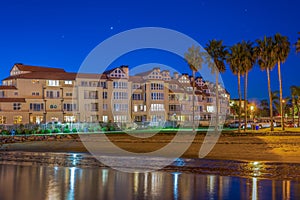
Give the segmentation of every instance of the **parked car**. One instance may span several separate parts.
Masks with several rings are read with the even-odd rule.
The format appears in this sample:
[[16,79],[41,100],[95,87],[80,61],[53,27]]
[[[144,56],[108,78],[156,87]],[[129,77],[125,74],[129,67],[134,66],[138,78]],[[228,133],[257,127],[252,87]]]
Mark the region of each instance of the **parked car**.
[[[251,126],[255,124],[254,121],[247,121],[247,126],[246,127],[247,129],[251,129],[253,127]],[[244,129],[245,125],[244,121],[241,125],[241,128]]]
[[[271,121],[269,120],[259,120],[261,121],[257,121],[256,124],[261,128],[270,128],[271,126]],[[276,127],[276,123],[273,119],[273,123],[274,127]]]
[[231,128],[238,128],[239,126],[239,121],[236,121],[232,122],[228,125],[230,129]]

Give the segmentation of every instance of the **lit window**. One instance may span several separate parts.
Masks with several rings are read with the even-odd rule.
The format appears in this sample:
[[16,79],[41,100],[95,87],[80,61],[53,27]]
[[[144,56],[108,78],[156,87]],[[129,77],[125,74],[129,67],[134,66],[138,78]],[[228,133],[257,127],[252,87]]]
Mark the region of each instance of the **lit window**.
[[68,85],[72,85],[72,81],[70,80],[66,80],[65,79],[64,84]]
[[108,122],[108,116],[105,115],[103,116],[102,117],[103,122]]
[[14,116],[13,118],[14,124],[21,124],[22,122],[22,116]]
[[48,80],[48,86],[59,86],[59,80]]
[[6,124],[6,117],[4,116],[0,116],[0,124]]

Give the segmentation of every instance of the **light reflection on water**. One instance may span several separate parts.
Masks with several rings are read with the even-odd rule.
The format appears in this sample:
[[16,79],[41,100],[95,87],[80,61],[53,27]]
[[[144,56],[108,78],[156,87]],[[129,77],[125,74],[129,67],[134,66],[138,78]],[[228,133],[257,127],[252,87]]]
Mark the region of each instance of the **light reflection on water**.
[[250,199],[300,199],[300,183],[295,181],[285,180],[280,180],[262,179],[255,177],[244,178],[236,177],[212,175],[203,175],[190,173],[161,171],[142,173],[128,173],[117,171],[107,168],[89,168],[46,166],[24,166],[20,165],[0,164],[0,199],[17,199],[27,200],[36,199],[89,199]]

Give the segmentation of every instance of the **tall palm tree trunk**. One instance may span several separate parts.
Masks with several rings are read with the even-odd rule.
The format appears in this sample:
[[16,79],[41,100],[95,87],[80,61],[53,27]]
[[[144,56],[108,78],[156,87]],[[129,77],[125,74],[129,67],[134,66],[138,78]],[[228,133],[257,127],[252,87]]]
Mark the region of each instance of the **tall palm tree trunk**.
[[281,72],[281,68],[280,61],[278,61],[278,72],[279,88],[280,95],[279,99],[280,103],[279,102],[280,107],[281,123],[282,130],[285,130],[284,121],[283,103],[282,100],[283,102],[282,97],[282,85]]
[[240,72],[238,72],[238,88],[239,102],[239,120],[238,133],[240,133],[241,127],[241,92],[240,77]]
[[248,104],[247,99],[247,95],[248,79],[248,72],[247,70],[245,74],[244,85],[244,106],[245,118],[245,122],[244,131],[246,131],[247,127],[247,110]]
[[292,121],[294,126],[295,122],[295,109],[294,111],[295,104],[294,97],[292,94]]
[[268,67],[266,70],[267,71],[268,87],[269,99],[270,109],[270,113],[271,127],[271,131],[274,131],[273,116],[273,109],[272,96],[271,91],[270,76],[270,71]]
[[193,85],[193,90],[192,105],[192,125],[193,133],[195,133],[195,72],[196,71],[192,70],[193,80],[192,87]]
[[219,130],[218,129],[219,123],[219,99],[218,84],[218,78],[219,74],[217,69],[216,72],[216,120],[215,131]]

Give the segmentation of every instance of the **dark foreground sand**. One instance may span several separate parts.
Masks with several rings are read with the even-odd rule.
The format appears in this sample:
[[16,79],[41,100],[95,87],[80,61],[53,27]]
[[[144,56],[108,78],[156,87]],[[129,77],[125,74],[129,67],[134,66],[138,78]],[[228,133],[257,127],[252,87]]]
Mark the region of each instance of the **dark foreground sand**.
[[[236,136],[222,135],[212,150],[205,158],[212,159],[230,160],[251,161],[265,161],[289,163],[300,163],[300,134],[294,134],[292,135],[262,136],[249,135],[245,136]],[[78,136],[73,136],[73,138],[51,139],[44,141],[30,141],[7,144],[2,144],[1,151],[19,151],[42,152],[88,152],[84,145],[90,144],[86,142],[83,144]],[[108,136],[115,145],[125,150],[138,153],[143,152],[150,152],[166,146],[174,137],[174,135],[163,134],[159,134],[149,138],[139,139],[123,134],[112,134]],[[192,144],[182,156],[186,158],[198,158],[198,153],[204,139],[204,135],[197,135]],[[106,143],[103,139],[97,139],[97,135],[92,135],[89,140],[105,147]]]

